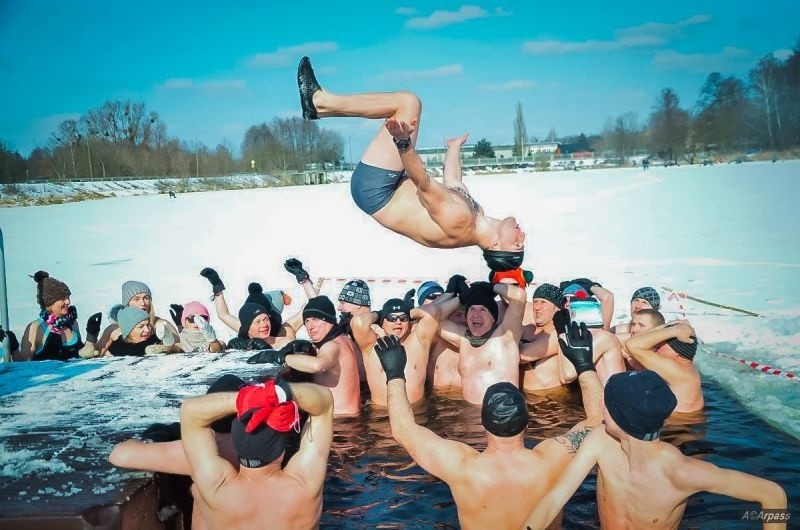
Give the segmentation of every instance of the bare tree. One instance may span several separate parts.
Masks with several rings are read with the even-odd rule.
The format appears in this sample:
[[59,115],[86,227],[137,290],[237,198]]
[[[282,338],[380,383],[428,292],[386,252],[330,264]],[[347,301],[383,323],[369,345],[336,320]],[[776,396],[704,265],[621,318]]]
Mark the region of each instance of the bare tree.
[[689,131],[689,113],[681,108],[678,96],[671,88],[665,88],[660,93],[653,107],[653,111],[650,117],[650,147],[651,151],[666,159],[674,160],[685,152],[687,139]]
[[764,119],[769,147],[776,147],[776,134],[782,138],[782,123],[778,95],[779,77],[782,73],[779,63],[771,53],[761,58],[756,67],[751,70],[749,74],[750,86],[755,95],[755,102],[762,110]]
[[525,145],[527,137],[527,132],[522,107],[521,102],[516,102],[516,110],[514,124],[514,139],[513,156],[525,156],[526,152],[525,149]]

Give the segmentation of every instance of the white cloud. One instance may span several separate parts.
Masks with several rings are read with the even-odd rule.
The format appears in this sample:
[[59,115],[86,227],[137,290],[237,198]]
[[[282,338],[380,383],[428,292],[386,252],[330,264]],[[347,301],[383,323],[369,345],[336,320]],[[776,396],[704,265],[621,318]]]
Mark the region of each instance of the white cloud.
[[463,68],[461,64],[453,64],[431,69],[419,70],[401,70],[385,72],[379,75],[378,78],[381,81],[399,81],[403,82],[408,81],[437,79],[441,78],[457,76],[463,74]]
[[752,60],[752,53],[744,49],[732,47],[726,47],[717,53],[701,53],[687,54],[670,50],[656,53],[652,65],[665,70],[684,70],[701,73],[706,73],[714,71],[720,71],[738,67]]
[[508,11],[501,7],[498,7],[494,9],[494,16],[501,17],[506,17],[513,16],[513,13],[510,11]]
[[156,87],[162,90],[188,90],[197,89],[209,92],[220,92],[236,90],[240,90],[245,88],[245,81],[240,79],[223,79],[195,80],[187,78],[171,78]]
[[403,16],[412,16],[416,14],[416,9],[412,7],[397,7],[394,12],[395,14]]
[[783,61],[787,59],[793,55],[794,51],[790,49],[777,49],[772,54],[776,60]]
[[539,85],[537,82],[530,80],[511,80],[506,82],[497,84],[486,84],[479,87],[481,90],[488,91],[508,91],[530,89],[535,88]]
[[526,41],[523,45],[523,51],[534,54],[557,54],[581,52],[594,52],[615,51],[625,49],[648,47],[663,45],[671,41],[682,37],[684,29],[711,21],[711,17],[707,15],[695,15],[684,20],[674,23],[649,22],[636,26],[614,30],[614,39],[608,40],[589,39],[582,41],[563,41],[554,39]]
[[186,78],[173,78],[168,80],[161,84],[159,88],[167,90],[187,89],[192,88],[193,84],[193,80]]
[[443,11],[445,10],[434,11],[430,16],[412,18],[406,22],[406,27],[416,29],[431,29],[464,22],[471,20],[485,18],[491,16],[488,12],[479,6],[469,5],[463,5],[456,11]]
[[229,80],[208,80],[203,82],[199,85],[202,90],[209,92],[220,92],[241,90],[245,88],[245,81],[240,79],[231,79]]
[[310,42],[298,45],[278,48],[273,52],[257,54],[249,60],[246,65],[252,68],[268,68],[285,66],[297,62],[303,56],[336,51],[340,48],[336,42],[327,41],[325,42]]

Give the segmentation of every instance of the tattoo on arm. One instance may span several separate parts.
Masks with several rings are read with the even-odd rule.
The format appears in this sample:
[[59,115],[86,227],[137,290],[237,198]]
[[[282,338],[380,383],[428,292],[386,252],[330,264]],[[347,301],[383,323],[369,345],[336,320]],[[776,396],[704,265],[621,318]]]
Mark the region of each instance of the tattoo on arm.
[[591,428],[585,427],[584,429],[563,435],[556,438],[559,442],[564,445],[570,454],[575,454],[578,450],[585,439],[591,431]]

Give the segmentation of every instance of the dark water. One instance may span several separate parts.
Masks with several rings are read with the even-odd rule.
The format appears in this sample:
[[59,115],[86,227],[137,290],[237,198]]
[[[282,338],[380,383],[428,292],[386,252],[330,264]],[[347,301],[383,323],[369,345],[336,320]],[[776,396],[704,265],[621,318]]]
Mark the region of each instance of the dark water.
[[[392,439],[386,411],[365,406],[359,419],[337,419],[325,488],[321,527],[329,528],[459,528],[457,513],[449,488],[414,464],[400,445]],[[787,491],[790,512],[800,496],[800,441],[775,430],[745,410],[714,382],[704,381],[703,386],[706,403],[706,416],[680,419],[664,428],[662,440],[681,447],[684,452],[720,466],[750,473],[778,482]],[[479,450],[485,449],[486,439],[480,423],[479,408],[467,404],[454,395],[431,394],[416,413],[417,422],[446,438],[461,441]],[[531,421],[526,432],[526,447],[533,447],[543,439],[562,434],[583,417],[579,393],[564,393],[543,398],[530,398]],[[724,529],[761,528],[741,519],[743,512],[757,506],[718,495],[698,494],[689,500],[681,528]],[[595,496],[595,475],[590,475],[564,509],[564,528],[599,528]]]

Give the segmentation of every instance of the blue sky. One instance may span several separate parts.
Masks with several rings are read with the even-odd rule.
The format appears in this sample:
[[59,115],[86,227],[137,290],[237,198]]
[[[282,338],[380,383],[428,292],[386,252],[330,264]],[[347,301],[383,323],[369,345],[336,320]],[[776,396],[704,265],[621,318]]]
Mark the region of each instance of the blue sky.
[[[702,82],[711,71],[744,77],[760,57],[772,52],[782,59],[800,39],[800,2],[789,0],[755,2],[689,1],[658,2],[618,1],[606,6],[596,2],[395,2],[270,2],[75,1],[0,0],[0,139],[26,156],[35,145],[42,145],[61,121],[78,116],[108,99],[141,99],[166,122],[169,134],[189,142],[200,141],[211,147],[224,143],[237,152],[245,130],[252,124],[300,114],[295,82],[296,64],[302,55],[310,55],[322,86],[340,93],[408,89],[418,92],[424,105],[420,146],[440,146],[444,137],[469,131],[474,142],[484,136],[494,143],[512,142],[515,104],[521,101],[529,135],[545,136],[552,126],[559,135],[600,132],[607,118],[632,110],[645,121],[661,88],[673,87],[685,108],[694,106]],[[335,119],[321,122],[344,135],[346,156],[356,159],[379,125],[365,120]]]

